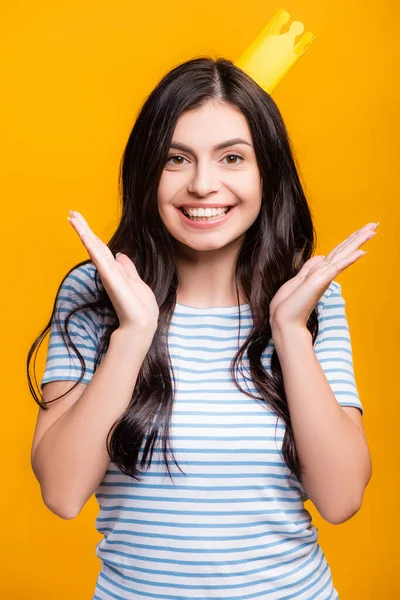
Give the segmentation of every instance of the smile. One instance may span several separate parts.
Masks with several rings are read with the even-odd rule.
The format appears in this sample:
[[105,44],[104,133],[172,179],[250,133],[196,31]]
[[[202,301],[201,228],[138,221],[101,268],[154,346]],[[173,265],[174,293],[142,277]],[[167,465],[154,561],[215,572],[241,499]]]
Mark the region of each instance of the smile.
[[219,226],[224,224],[228,221],[235,209],[235,205],[230,207],[224,207],[223,211],[218,210],[219,214],[208,216],[190,216],[184,212],[186,210],[182,207],[176,209],[180,217],[184,223],[198,229],[207,229]]

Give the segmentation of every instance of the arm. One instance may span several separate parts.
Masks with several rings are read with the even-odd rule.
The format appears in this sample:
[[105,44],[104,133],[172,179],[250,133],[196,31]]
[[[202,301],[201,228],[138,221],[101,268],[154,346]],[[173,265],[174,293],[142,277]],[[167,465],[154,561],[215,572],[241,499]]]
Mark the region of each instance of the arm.
[[323,517],[330,522],[337,524],[349,519],[359,509],[365,488],[371,476],[371,460],[367,443],[363,433],[339,404],[330,386],[313,349],[311,333],[306,329],[298,328],[288,329],[276,326],[273,331],[273,338],[281,365],[295,442],[301,463],[305,470],[301,483],[307,494]]
[[[50,413],[54,410],[60,411],[63,402],[67,403],[68,395],[52,404],[48,410],[40,412],[32,449],[32,468],[40,484],[44,502],[52,512],[63,518],[69,519],[75,517],[100,483],[108,466],[110,459],[106,449],[106,437],[113,424],[127,409],[136,382],[137,376],[151,342],[147,334],[141,337],[130,330],[117,329],[112,334],[107,352],[91,380],[77,400],[54,421]],[[40,421],[50,418],[53,422],[39,438],[43,428]],[[60,382],[46,383],[43,392],[50,391],[51,386]]]
[[[89,292],[92,297],[97,297],[94,287],[96,269],[112,303],[120,326],[112,333],[106,354],[96,371],[88,370],[89,383],[81,395],[82,383],[48,410],[40,412],[32,449],[32,468],[40,483],[44,501],[51,510],[63,518],[73,518],[99,485],[110,462],[106,446],[106,438],[113,425],[125,412],[129,404],[142,363],[150,347],[158,325],[159,307],[152,289],[140,278],[135,265],[126,254],[117,253],[115,258],[108,246],[92,231],[83,216],[75,211],[70,211],[69,221],[88,251],[93,265],[75,268],[64,280],[56,300],[55,317],[52,323],[45,375],[41,384],[47,382],[44,393],[53,395],[56,388],[65,387],[64,382],[56,381],[75,379],[76,356],[65,342],[59,344],[59,321],[63,322],[65,313]],[[85,351],[85,362],[94,362],[100,337],[99,332],[100,322],[95,312],[85,317],[76,313],[70,323],[70,333]]]

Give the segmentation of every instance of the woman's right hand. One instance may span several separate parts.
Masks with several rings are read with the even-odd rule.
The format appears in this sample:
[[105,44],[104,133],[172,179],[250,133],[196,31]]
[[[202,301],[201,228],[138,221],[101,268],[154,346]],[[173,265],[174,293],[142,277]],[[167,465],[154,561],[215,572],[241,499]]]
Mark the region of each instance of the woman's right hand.
[[157,328],[159,312],[159,308],[154,294],[150,287],[141,279],[132,260],[126,254],[120,254],[115,258],[106,244],[95,235],[81,214],[76,211],[70,211],[71,216],[68,220],[78,234],[88,252],[93,263],[98,271],[105,289],[117,314],[120,323],[119,328],[133,330],[142,334],[144,333],[154,335]]

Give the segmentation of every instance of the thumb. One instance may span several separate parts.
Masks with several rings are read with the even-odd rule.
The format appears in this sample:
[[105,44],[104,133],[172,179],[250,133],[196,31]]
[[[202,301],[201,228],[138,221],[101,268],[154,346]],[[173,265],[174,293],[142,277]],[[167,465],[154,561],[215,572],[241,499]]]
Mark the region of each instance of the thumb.
[[133,262],[126,254],[119,252],[115,255],[115,259],[118,263],[122,265],[124,269],[127,273],[128,274],[133,277],[139,277],[137,270]]

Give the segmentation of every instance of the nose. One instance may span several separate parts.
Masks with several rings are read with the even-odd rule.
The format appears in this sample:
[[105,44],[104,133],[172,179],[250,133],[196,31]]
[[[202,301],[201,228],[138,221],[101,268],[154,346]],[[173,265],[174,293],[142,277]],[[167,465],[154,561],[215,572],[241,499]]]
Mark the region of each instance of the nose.
[[189,193],[199,196],[207,196],[211,193],[216,192],[220,189],[220,183],[219,179],[216,175],[212,165],[208,164],[199,165],[194,170],[193,176],[190,181],[187,188]]

